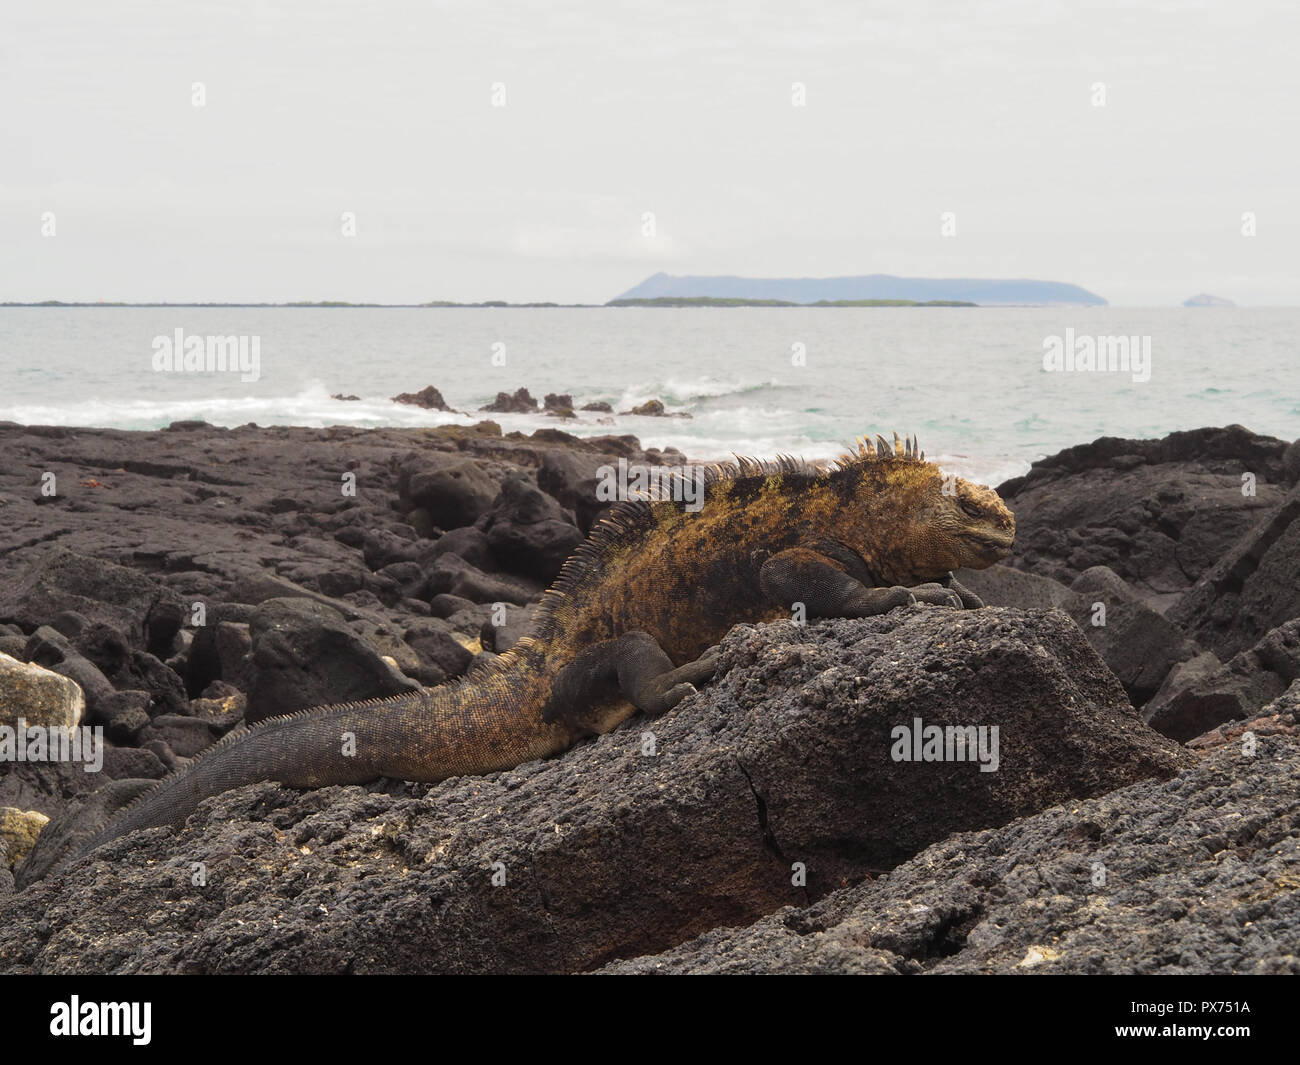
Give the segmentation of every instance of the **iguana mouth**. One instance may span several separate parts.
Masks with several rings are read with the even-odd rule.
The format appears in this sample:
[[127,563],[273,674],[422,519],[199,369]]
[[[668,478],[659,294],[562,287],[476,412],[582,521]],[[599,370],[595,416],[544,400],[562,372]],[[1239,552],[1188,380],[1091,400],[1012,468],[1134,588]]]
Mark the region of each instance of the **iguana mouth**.
[[981,534],[970,534],[971,538],[981,546],[991,551],[1000,553],[1000,557],[1010,553],[1014,544],[1014,533],[1001,535]]

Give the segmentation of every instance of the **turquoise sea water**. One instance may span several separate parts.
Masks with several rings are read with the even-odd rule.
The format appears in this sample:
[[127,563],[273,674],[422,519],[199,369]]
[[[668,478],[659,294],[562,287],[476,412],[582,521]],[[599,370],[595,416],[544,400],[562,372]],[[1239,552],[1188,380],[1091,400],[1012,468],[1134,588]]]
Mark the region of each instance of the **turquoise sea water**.
[[[956,472],[995,484],[1026,469],[1033,459],[1102,435],[1152,437],[1174,430],[1234,422],[1289,440],[1300,436],[1300,309],[954,308],[503,309],[0,308],[0,421],[153,429],[189,417],[226,425],[431,425],[490,416],[471,413],[501,391],[571,392],[576,404],[605,399],[619,412],[652,397],[690,419],[583,414],[577,423],[530,415],[491,415],[506,431],[556,425],[579,435],[634,432],[647,446],[675,445],[695,459],[785,453],[828,458],[859,433],[917,433],[925,450]],[[1149,337],[1151,379],[1139,383],[1129,372],[1044,372],[1044,341],[1069,329],[1077,336]],[[154,369],[155,337],[173,337],[178,328],[186,335],[256,336],[261,365],[255,382],[231,372],[164,372]],[[388,397],[431,384],[471,418],[392,404]],[[332,401],[335,392],[360,395],[361,402]]]

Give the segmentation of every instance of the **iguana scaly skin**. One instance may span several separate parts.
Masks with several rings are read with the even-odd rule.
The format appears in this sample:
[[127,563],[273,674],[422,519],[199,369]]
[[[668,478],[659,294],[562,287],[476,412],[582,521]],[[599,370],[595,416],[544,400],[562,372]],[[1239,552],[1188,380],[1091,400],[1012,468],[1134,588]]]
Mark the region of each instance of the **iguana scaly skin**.
[[443,687],[381,700],[316,708],[267,721],[229,737],[150,790],[108,823],[71,836],[63,854],[46,856],[24,875],[25,881],[133,829],[182,824],[203,799],[243,784],[269,780],[304,788],[363,782],[380,776],[425,782],[501,770],[563,751],[585,736],[607,732],[639,710],[655,716],[671,708],[715,672],[713,647],[737,623],[789,618],[800,603],[807,618],[875,615],[918,600],[957,607],[983,605],[950,576],[957,567],[985,568],[1011,552],[1015,520],[994,491],[943,474],[895,433],[894,443],[859,441],[857,450],[826,470],[787,457],[771,463],[745,459],[707,470],[703,506],[694,512],[670,498],[620,502],[570,559],[538,608],[531,634],[495,662]]

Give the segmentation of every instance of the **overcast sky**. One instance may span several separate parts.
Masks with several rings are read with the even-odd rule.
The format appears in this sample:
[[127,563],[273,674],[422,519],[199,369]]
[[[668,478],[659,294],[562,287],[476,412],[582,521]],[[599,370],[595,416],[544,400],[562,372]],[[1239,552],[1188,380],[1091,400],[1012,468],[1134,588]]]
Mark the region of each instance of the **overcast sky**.
[[[655,272],[819,277],[879,272],[915,276],[1026,277],[1076,282],[1118,304],[1169,305],[1203,290],[1249,304],[1300,303],[1300,7],[1293,0],[1147,3],[960,2],[568,2],[169,2],[12,0],[0,16],[0,299],[266,301],[301,299],[604,302]],[[1255,212],[1257,236],[1242,236],[1242,212]],[[341,235],[343,212],[355,213],[356,237]],[[954,213],[956,236],[941,236],[943,212]],[[45,212],[53,212],[55,236],[41,235]],[[207,105],[192,104],[200,81]]]

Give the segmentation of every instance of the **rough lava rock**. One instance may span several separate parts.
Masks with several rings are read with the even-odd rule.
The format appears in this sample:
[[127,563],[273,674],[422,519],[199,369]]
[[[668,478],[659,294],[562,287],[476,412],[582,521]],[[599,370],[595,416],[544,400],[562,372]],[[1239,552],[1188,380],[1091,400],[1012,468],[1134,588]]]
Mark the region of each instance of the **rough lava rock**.
[[498,654],[503,653],[513,647],[530,632],[537,606],[531,605],[521,607],[502,603],[499,610],[494,609],[493,616],[484,622],[480,631],[480,643],[485,650]]
[[655,397],[628,410],[619,412],[623,415],[630,415],[650,417],[684,418],[688,419],[693,416],[686,412],[667,412],[663,402]]
[[610,504],[599,499],[597,492],[598,482],[602,467],[609,468],[618,460],[589,453],[557,449],[545,455],[537,472],[537,482],[539,487],[575,515],[578,526],[585,535],[592,526],[609,508]]
[[220,680],[246,691],[249,680],[249,657],[252,648],[248,622],[254,612],[252,607],[239,604],[220,604],[214,610],[210,610],[205,624],[197,629],[190,652],[186,677],[187,690],[191,696],[198,696],[213,680]]
[[1218,660],[1213,659],[1167,686],[1143,710],[1143,716],[1154,729],[1177,740],[1186,742],[1224,723],[1248,718],[1286,691],[1300,676],[1300,622],[1300,617],[1272,630],[1252,648],[1237,655],[1218,669],[1211,668]]
[[437,557],[428,574],[427,587],[431,597],[448,594],[464,598],[476,603],[506,602],[522,605],[539,598],[545,587],[539,582],[531,581],[526,578],[485,573],[453,552],[446,552]]
[[546,393],[543,400],[543,410],[551,416],[562,418],[576,418],[577,416],[573,409],[573,398],[571,394]]
[[[506,473],[535,469],[556,450],[635,462],[653,461],[632,435],[581,438],[553,429],[503,435],[495,422],[420,428],[219,427],[187,421],[151,432],[0,424],[0,608],[0,650],[18,656],[20,638],[70,612],[115,627],[136,648],[170,664],[196,630],[195,605],[255,605],[271,597],[313,597],[352,618],[365,615],[401,625],[422,612],[422,592],[412,595],[399,579],[372,571],[362,551],[405,553],[419,536],[432,537],[459,522],[471,525],[491,507]],[[468,485],[451,485],[440,495],[437,476],[425,483],[438,518],[409,499],[410,477],[455,467],[461,470]],[[32,470],[56,473],[59,495],[39,496]],[[355,495],[343,493],[342,474],[355,474]]]
[[100,621],[124,633],[134,647],[158,651],[158,646],[148,647],[149,633],[148,618],[169,596],[168,590],[143,573],[101,559],[88,557],[64,548],[55,548],[34,559],[25,571],[12,580],[0,584],[0,622],[16,622],[29,632],[64,612],[74,611],[90,621]]
[[1223,658],[1247,648],[1271,629],[1300,615],[1300,483],[1250,530],[1246,532],[1172,608],[1168,615]]
[[430,385],[415,393],[401,393],[391,398],[393,402],[408,405],[413,405],[421,408],[449,412],[453,410],[446,404],[441,392],[435,387]]
[[1142,706],[1154,696],[1175,666],[1195,657],[1200,649],[1180,629],[1139,600],[1138,593],[1109,568],[1100,566],[1087,569],[1069,588],[1052,579],[999,564],[982,571],[960,570],[956,577],[990,605],[1026,609],[1054,607],[1067,612],[1122,684],[1135,705]]
[[538,408],[537,400],[532,396],[527,388],[520,387],[513,395],[500,391],[493,402],[480,408],[482,412],[505,413],[535,413]]
[[[434,787],[382,782],[301,794],[265,784],[209,801],[180,840],[155,832],[117,843],[64,880],[12,899],[19,926],[0,935],[0,966],[27,970],[587,970],[616,957],[651,957],[656,972],[695,934],[710,929],[724,964],[765,972],[762,952],[748,959],[727,938],[789,901],[804,911],[841,884],[876,874],[956,829],[983,828],[1057,802],[1062,794],[1117,787],[1149,771],[1141,760],[1087,773],[1115,752],[1077,717],[1097,717],[1103,736],[1121,718],[1138,748],[1154,741],[1111,684],[1103,696],[1076,631],[1044,638],[1041,621],[994,609],[961,619],[1017,618],[1003,651],[977,633],[978,673],[945,656],[938,635],[901,618],[819,626],[793,636],[788,625],[734,633],[724,661],[731,671],[666,718],[639,719],[557,760]],[[603,513],[594,489],[600,466],[686,460],[670,447],[660,454],[627,435],[579,438],[557,428],[514,433],[493,422],[408,429],[220,428],[188,421],[154,433],[0,423],[0,653],[56,671],[82,688],[85,723],[106,726],[102,772],[78,764],[0,764],[0,806],[59,819],[75,803],[109,810],[243,720],[252,683],[252,613],[270,599],[302,597],[336,611],[368,660],[434,685],[511,645],[542,591],[539,581],[504,572],[484,529],[503,482],[521,473],[574,515],[585,532]],[[1018,514],[1022,555],[969,581],[995,606],[1063,608],[1145,711],[1213,709],[1178,722],[1176,733],[1213,758],[1246,742],[1300,739],[1300,680],[1261,708],[1295,674],[1295,638],[1288,623],[1300,617],[1300,449],[1235,427],[1177,433],[1156,442],[1104,438],[1039,463],[1002,490]],[[1074,887],[1059,893],[1054,847],[1033,815],[1005,828],[1006,853],[1026,857],[1011,867],[975,861],[980,891],[1028,891],[1030,941],[986,962],[973,952],[997,938],[961,905],[933,920],[917,910],[916,937],[894,950],[846,920],[837,963],[819,947],[816,964],[830,971],[945,971],[966,957],[1002,971],[1266,971],[1288,963],[1254,929],[1294,942],[1294,886],[1257,863],[1274,860],[1251,840],[1211,855],[1222,877],[1201,861],[1216,831],[1176,855],[1163,880],[1135,880],[1141,891],[1078,907]],[[1003,721],[999,773],[976,769],[918,787],[901,766],[868,760],[881,732],[870,734],[862,699],[879,696],[881,711],[916,706],[1013,716]],[[1260,811],[1289,817],[1252,778],[1206,778],[1189,792],[1160,787],[1165,802],[1198,815],[1218,802],[1226,808],[1225,833]],[[1126,798],[1107,831],[1137,862],[1139,844],[1161,845],[1160,822],[1147,838],[1126,835],[1129,815],[1145,824],[1145,810]],[[1076,764],[1008,773],[1016,726],[1044,758]],[[205,847],[221,877],[206,896],[191,886],[188,846]],[[917,869],[915,888],[944,896],[954,866]],[[1113,916],[1114,950],[1089,939],[1088,924]],[[12,854],[0,835],[0,896],[13,891]],[[32,470],[58,475],[59,495],[45,498],[35,489]],[[810,879],[803,891],[790,883],[794,860],[807,861]],[[342,698],[326,677],[303,702]],[[504,862],[508,887],[487,889],[492,862]],[[1254,898],[1244,910],[1230,898],[1240,876]],[[1295,777],[1289,761],[1274,762],[1278,788]],[[1107,605],[1107,626],[1091,626],[1092,603]],[[177,927],[159,931],[157,913],[179,914]],[[989,674],[1021,684],[1008,699]],[[340,491],[340,473],[355,473],[355,495]],[[1257,478],[1255,498],[1242,494],[1243,474]],[[1178,766],[1189,756],[1167,744],[1162,749]]]
[[[598,489],[602,479],[616,475],[618,461],[626,455],[556,447],[543,456],[536,475],[538,487],[558,501],[562,507],[574,514],[579,528],[585,535],[610,508],[609,495],[602,496]],[[685,458],[673,449],[669,449],[659,457],[659,465],[682,465]],[[651,455],[646,452],[642,457],[649,463]]]
[[[1171,777],[1194,757],[1144,725],[1074,624],[1060,612],[911,607],[875,619],[736,627],[723,642],[719,679],[660,719],[642,719],[554,759],[392,796],[344,786],[300,793],[265,783],[206,800],[180,835],[157,829],[116,840],[58,875],[0,903],[0,969],[11,972],[560,972],[590,969],[618,958],[666,951],[709,928],[749,923],[791,901],[805,906],[850,881],[894,867],[950,833],[992,826],[1144,779]],[[1000,727],[1000,765],[994,773],[971,761],[895,762],[891,731],[917,718],[928,724]],[[207,863],[206,885],[192,884],[191,862]],[[806,887],[791,886],[795,861],[807,867]],[[1184,820],[1180,806],[1164,805],[1168,824]]]
[[1066,803],[1001,828],[951,836],[884,876],[834,892],[811,907],[790,907],[743,928],[716,929],[665,953],[612,964],[599,971],[612,974],[857,974],[1300,974],[1300,745],[1293,737],[1267,736],[1251,757],[1226,744],[1172,780],[1147,780],[1087,801]]
[[[997,489],[1016,516],[1017,544],[1011,564],[1069,584],[1080,571],[1106,564],[1160,610],[1166,608],[1218,561],[1222,553],[1282,499],[1290,483],[1282,459],[1288,443],[1235,426],[1173,433],[1159,440],[1132,440],[1104,437],[1036,462],[1027,475],[1005,482]],[[1256,495],[1243,495],[1243,474],[1254,474]]]
[[1253,716],[1242,720],[1228,722],[1197,737],[1186,745],[1191,749],[1199,751],[1213,749],[1231,743],[1240,743],[1245,754],[1248,732],[1256,738],[1265,735],[1281,735],[1300,742],[1300,680],[1292,683],[1286,691]]
[[250,631],[252,648],[246,718],[250,723],[317,705],[348,702],[418,690],[420,685],[383,660],[379,653],[333,609],[306,599],[272,599],[261,604],[251,618]]
[[520,475],[503,480],[499,495],[483,521],[482,527],[492,553],[503,568],[510,572],[549,584],[559,573],[564,563],[583,541],[584,535],[574,522],[573,515],[564,510],[557,501]]
[[472,524],[490,508],[498,493],[499,485],[477,462],[465,458],[448,461],[443,460],[431,466],[414,469],[405,482],[405,495],[411,506],[425,511],[435,526],[445,529],[452,529]]

